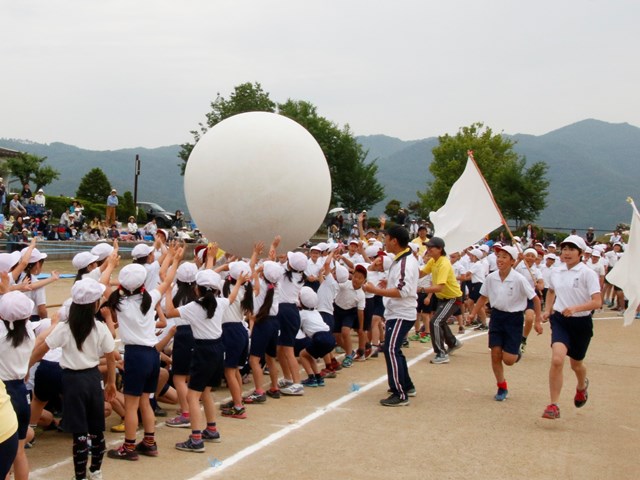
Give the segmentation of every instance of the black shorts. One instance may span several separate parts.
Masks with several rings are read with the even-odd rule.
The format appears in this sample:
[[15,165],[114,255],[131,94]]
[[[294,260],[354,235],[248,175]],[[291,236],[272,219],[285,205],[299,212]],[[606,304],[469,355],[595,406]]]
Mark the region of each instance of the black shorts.
[[377,295],[373,297],[374,302],[373,303],[373,315],[375,316],[384,317],[385,309],[385,307],[383,301],[383,297]]
[[333,333],[341,333],[342,328],[353,328],[357,329],[359,325],[358,322],[358,311],[357,307],[352,308],[347,310],[343,309],[336,305],[334,307],[334,319],[335,321],[334,326]]
[[326,312],[319,312],[325,324],[329,326],[329,331],[333,333],[335,323],[334,316],[333,314]]
[[160,367],[160,359],[159,352],[153,347],[137,345],[125,345],[124,358],[124,373],[123,378],[124,382],[123,393],[127,395],[140,396],[144,393],[150,394],[155,393],[157,386]]
[[222,324],[222,340],[224,347],[224,368],[238,368],[244,366],[248,358],[249,340],[248,333],[243,323],[239,322],[230,322]]
[[34,377],[34,394],[36,398],[44,402],[48,402],[58,400],[62,395],[62,376],[63,370],[58,362],[53,362],[42,359],[37,368]]
[[224,346],[221,339],[209,340],[201,340],[195,339],[189,374],[188,388],[195,391],[202,392],[208,387],[214,388],[219,386],[223,375],[224,355]]
[[300,328],[300,316],[298,308],[294,303],[280,303],[277,317],[279,322],[279,330],[278,345],[280,346],[293,347],[294,345],[296,336]]
[[251,338],[249,354],[260,358],[264,358],[265,354],[272,357],[276,357],[279,331],[279,323],[276,316],[267,316],[260,321],[254,323],[251,334]]
[[470,283],[469,288],[469,293],[468,298],[474,302],[474,303],[477,302],[480,297],[480,290],[483,284],[482,282],[478,282],[474,283]]
[[171,368],[174,375],[188,375],[190,370],[191,360],[194,344],[194,339],[191,327],[188,325],[182,325],[177,327],[173,340],[172,363]]
[[[30,404],[26,385],[23,380],[4,380],[6,390],[11,399],[11,403],[18,419],[18,436],[19,440],[25,440],[30,420]],[[104,418],[104,413],[102,415]]]
[[302,350],[307,348],[311,341],[311,339],[307,337],[303,337],[305,338],[297,338],[295,339],[294,348],[294,354],[297,358]]
[[561,313],[554,311],[550,318],[552,338],[552,343],[563,343],[568,349],[567,355],[575,360],[580,361],[584,359],[593,333],[593,321],[591,315],[580,317],[564,317]]
[[534,310],[534,304],[533,299],[527,299],[527,303],[525,311],[528,310]]
[[102,376],[98,368],[94,367],[90,369],[80,370],[63,369],[63,408],[62,427],[65,432],[72,433],[97,433],[105,430],[104,406],[104,394],[102,384]]
[[319,281],[309,282],[311,281],[306,281],[303,285],[313,289],[316,293],[318,291],[320,284],[320,282]]
[[306,351],[315,359],[323,357],[334,349],[336,345],[335,337],[328,331],[315,333],[306,347]]
[[371,327],[372,319],[374,312],[374,307],[375,297],[365,299],[365,304],[363,330],[366,331],[370,331]]
[[501,347],[503,351],[510,354],[517,355],[520,351],[520,345],[522,340],[524,315],[523,312],[504,312],[494,308],[491,312],[491,320],[489,324],[488,339],[488,348]]

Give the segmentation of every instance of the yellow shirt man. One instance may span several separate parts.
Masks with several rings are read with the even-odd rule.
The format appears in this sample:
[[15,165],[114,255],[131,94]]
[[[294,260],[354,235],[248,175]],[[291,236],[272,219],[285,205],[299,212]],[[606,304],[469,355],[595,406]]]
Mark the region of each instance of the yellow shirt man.
[[432,277],[432,284],[437,285],[444,284],[444,288],[439,292],[436,293],[436,297],[440,299],[448,299],[457,298],[462,296],[462,292],[456,279],[454,271],[449,259],[446,255],[442,255],[437,260],[437,261],[432,258],[422,267],[421,271],[425,274],[431,273]]

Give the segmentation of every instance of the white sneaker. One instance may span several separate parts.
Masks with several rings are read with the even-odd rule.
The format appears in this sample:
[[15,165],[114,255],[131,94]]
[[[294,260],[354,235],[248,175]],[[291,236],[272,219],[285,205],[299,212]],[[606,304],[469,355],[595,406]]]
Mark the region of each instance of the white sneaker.
[[102,475],[101,470],[98,470],[94,472],[89,471],[88,476],[88,480],[103,480],[103,476]]
[[280,392],[284,395],[295,396],[299,396],[304,395],[304,387],[300,384],[292,384],[288,386],[280,389]]
[[282,379],[279,379],[277,384],[279,388],[284,388],[293,385],[293,381],[285,378],[280,378]]
[[449,363],[449,357],[448,355],[443,353],[444,354],[439,354],[430,360],[430,363],[435,364],[440,364]]

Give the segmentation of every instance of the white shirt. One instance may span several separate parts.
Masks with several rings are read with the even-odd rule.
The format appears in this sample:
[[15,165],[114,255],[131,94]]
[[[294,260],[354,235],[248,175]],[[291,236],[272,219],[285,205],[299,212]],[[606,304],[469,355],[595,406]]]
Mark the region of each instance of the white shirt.
[[7,329],[4,322],[0,320],[0,380],[7,381],[24,379],[27,373],[29,361],[35,342],[34,326],[27,320],[26,322],[27,336],[17,348],[12,347],[11,340],[6,338],[7,333]]
[[473,283],[480,283],[484,282],[486,276],[485,271],[485,266],[479,261],[471,263],[469,267],[468,272],[470,272],[472,276],[470,281]]
[[528,268],[523,260],[515,267],[515,271],[522,275],[530,284],[535,290],[536,286],[536,283],[538,280],[543,278],[540,270],[535,264]]
[[301,309],[300,312],[301,326],[300,328],[304,333],[307,337],[311,338],[315,333],[329,331],[329,327],[323,320],[320,314],[317,310],[311,310]]
[[591,259],[584,264],[592,270],[599,276],[604,276],[606,273],[604,263],[600,260],[597,262],[592,262]]
[[[264,303],[265,299],[268,289],[268,284],[263,278],[259,278],[260,286],[260,291],[258,295],[254,295],[254,314],[258,313]],[[274,290],[273,301],[268,316],[275,316],[278,314],[279,310],[280,297],[278,284],[273,286]]]
[[299,293],[304,284],[301,282],[302,274],[298,272],[292,272],[292,277],[290,281],[286,274],[285,274],[279,282],[280,292],[280,303],[298,304]]
[[161,267],[157,260],[149,264],[149,263],[143,265],[147,271],[147,273],[144,285],[146,290],[150,291],[156,288],[160,283],[160,276],[159,274]]
[[106,325],[102,322],[94,320],[94,327],[82,344],[82,350],[78,350],[76,342],[72,334],[68,323],[59,323],[45,340],[50,349],[61,348],[62,354],[60,361],[60,366],[65,369],[76,370],[82,370],[97,367],[100,362],[100,357],[107,353],[113,352],[115,348],[115,342],[111,333]]
[[308,259],[307,266],[304,272],[307,277],[311,276],[316,278],[319,274],[320,270],[324,264],[324,260],[321,255],[315,263],[311,258]]
[[536,295],[535,291],[528,281],[520,274],[511,269],[503,282],[498,271],[493,272],[487,276],[480,290],[480,294],[488,298],[492,307],[505,312],[523,312],[526,308],[528,299],[533,299]]
[[339,285],[332,274],[328,274],[323,281],[317,291],[318,302],[317,311],[322,312],[333,314],[334,310],[334,301],[338,291]]
[[388,297],[385,306],[385,318],[390,319],[415,320],[417,316],[417,287],[419,275],[418,260],[414,257],[409,248],[409,253],[402,253],[395,258],[389,270],[387,288],[397,288],[400,292],[401,298]]
[[[552,270],[549,287],[555,292],[555,301],[553,307],[556,312],[561,312],[570,307],[583,304],[591,300],[592,295],[600,292],[600,288],[599,279],[595,272],[587,267],[584,263],[580,262],[569,270],[565,263],[561,267]],[[590,315],[590,311],[573,313],[572,317],[580,317]]]
[[195,301],[179,307],[177,309],[180,313],[180,318],[175,320],[177,325],[182,325],[186,324],[190,325],[192,330],[194,339],[205,340],[214,340],[220,338],[222,334],[222,318],[229,305],[228,299],[224,298],[217,298],[217,306],[212,318],[208,318],[206,310]]
[[356,308],[359,310],[365,310],[365,293],[361,288],[357,290],[354,289],[352,281],[348,281],[338,285],[339,287],[334,303],[339,307],[345,310]]
[[144,316],[140,309],[140,304],[142,299],[142,295],[138,294],[127,297],[122,295],[121,301],[117,315],[119,335],[122,341],[123,345],[137,345],[153,347],[157,344],[157,338],[155,334],[155,307],[161,298],[160,292],[155,289],[149,292],[152,300],[150,308]]
[[241,306],[241,303],[244,298],[245,292],[245,287],[243,284],[240,288],[233,304],[229,304],[225,310],[222,317],[222,324],[229,323],[242,323],[244,320],[244,313]]

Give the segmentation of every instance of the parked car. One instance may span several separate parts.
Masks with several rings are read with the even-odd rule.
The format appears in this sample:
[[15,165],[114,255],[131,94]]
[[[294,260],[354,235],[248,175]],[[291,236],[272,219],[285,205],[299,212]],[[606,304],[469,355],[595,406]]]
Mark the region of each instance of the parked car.
[[149,222],[155,217],[158,228],[171,228],[176,218],[174,213],[168,211],[156,203],[150,202],[137,202],[138,216],[143,218],[145,222]]

